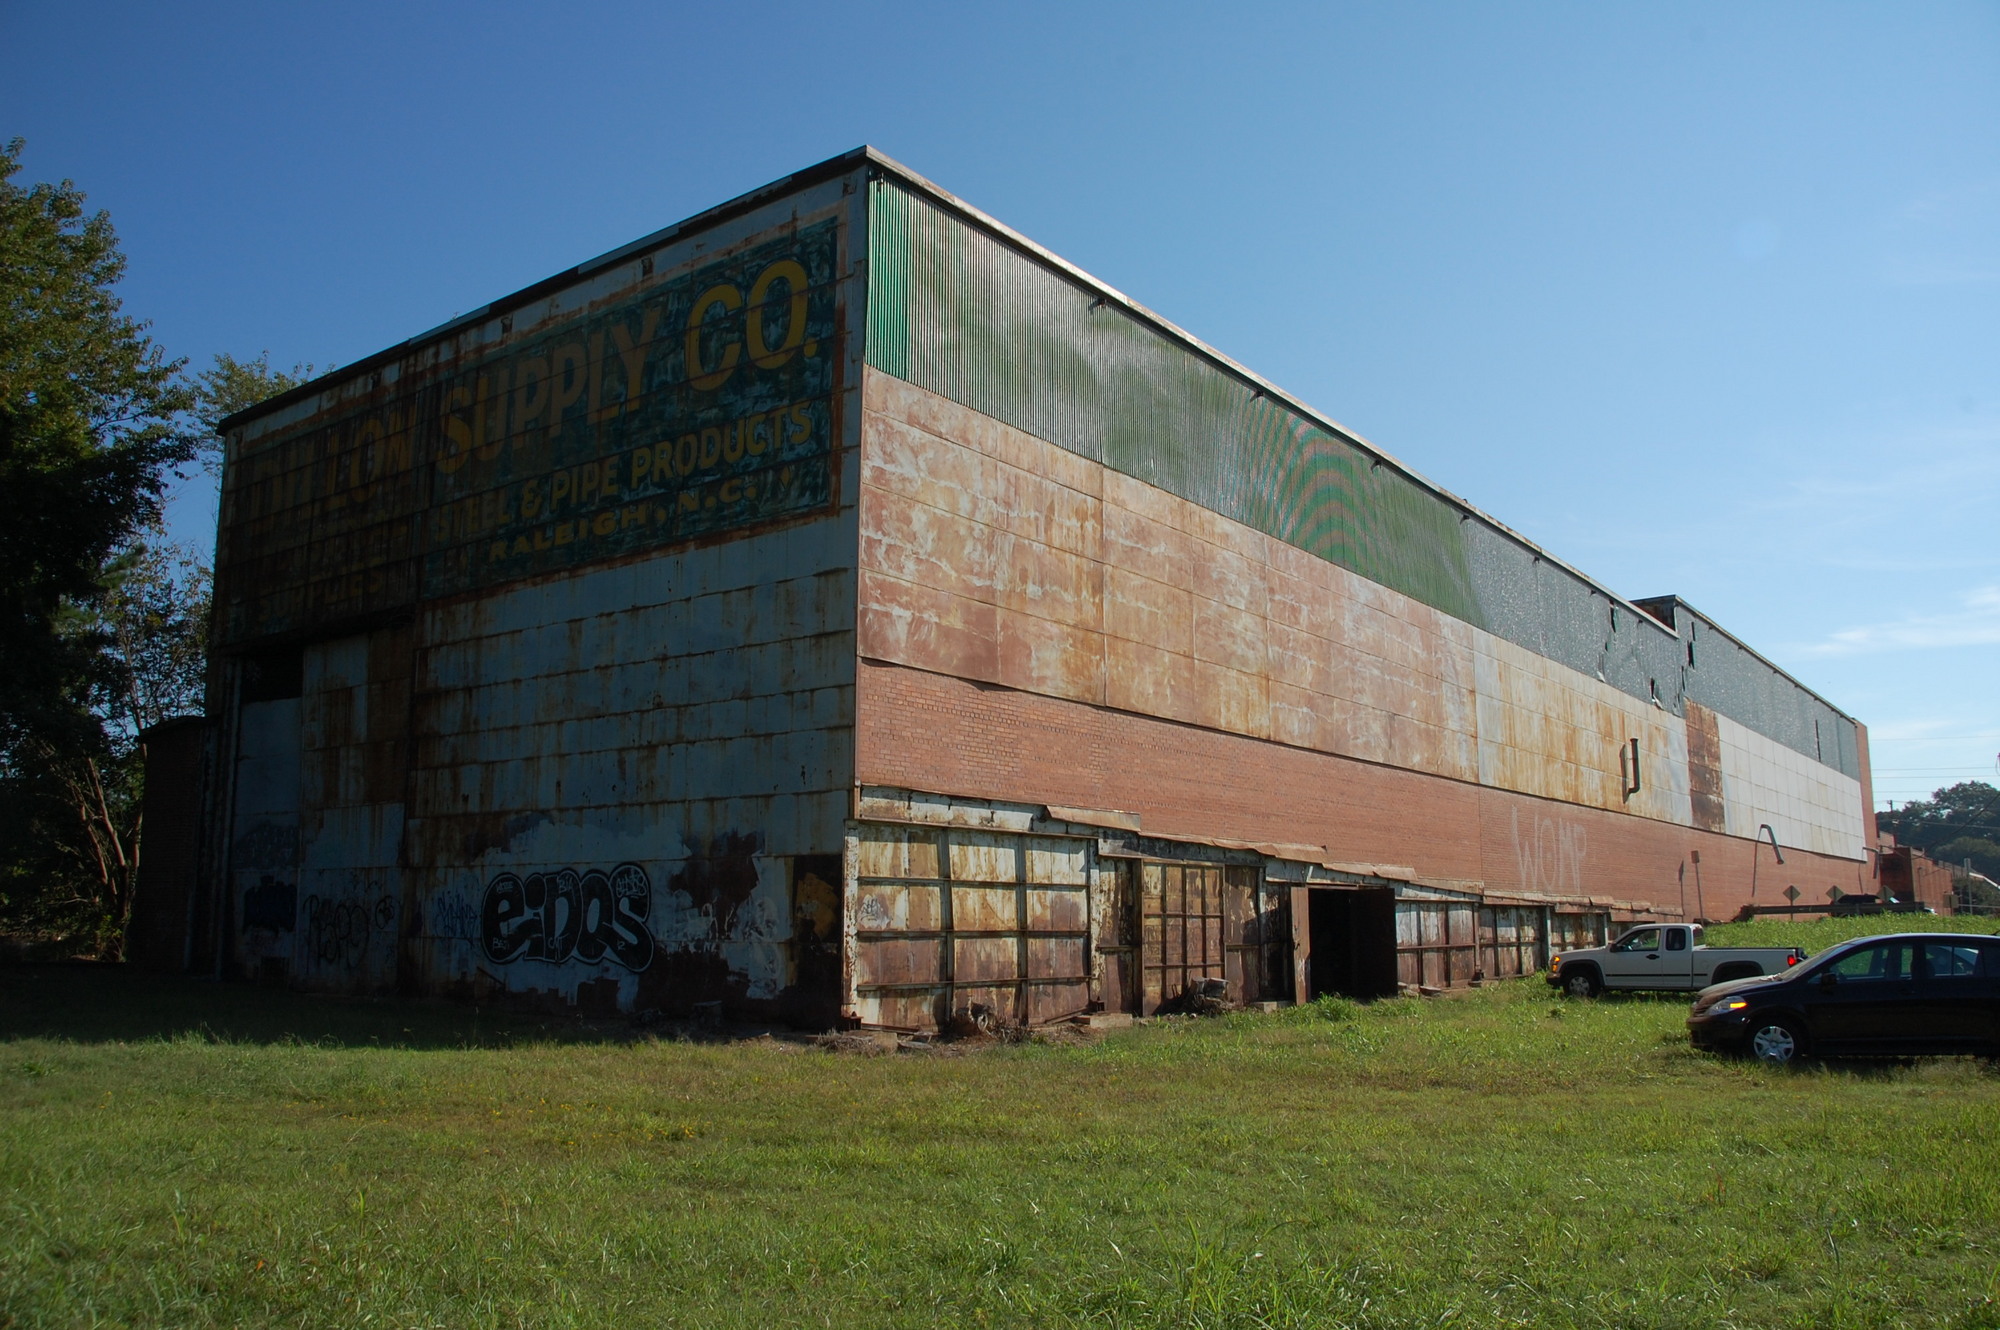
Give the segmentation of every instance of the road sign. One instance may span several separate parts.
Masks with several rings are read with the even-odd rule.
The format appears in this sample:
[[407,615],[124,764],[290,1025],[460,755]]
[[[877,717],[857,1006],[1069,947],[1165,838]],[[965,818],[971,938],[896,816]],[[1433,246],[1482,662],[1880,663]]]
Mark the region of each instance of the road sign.
[[1801,894],[1796,885],[1787,887],[1784,893],[1788,900],[1795,903]]
[[1839,887],[1835,886],[1829,888],[1826,894],[1829,901],[1837,901],[1842,897],[1843,893]]

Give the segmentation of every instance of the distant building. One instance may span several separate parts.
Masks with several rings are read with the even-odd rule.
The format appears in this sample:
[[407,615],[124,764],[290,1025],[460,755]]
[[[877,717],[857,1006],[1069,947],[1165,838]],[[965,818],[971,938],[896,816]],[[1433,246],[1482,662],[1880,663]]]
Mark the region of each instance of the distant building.
[[504,996],[596,1011],[723,1007],[800,1022],[925,1027],[979,1002],[1008,1020],[1047,1021],[1089,1009],[1151,1011],[1210,976],[1247,1002],[1515,975],[1625,919],[1695,917],[1875,885],[1864,729],[1677,598],[1627,602],[1155,315],[895,164],[864,149],[824,163],[615,251],[231,419],[220,529],[203,868],[190,895],[189,964],[314,989]]

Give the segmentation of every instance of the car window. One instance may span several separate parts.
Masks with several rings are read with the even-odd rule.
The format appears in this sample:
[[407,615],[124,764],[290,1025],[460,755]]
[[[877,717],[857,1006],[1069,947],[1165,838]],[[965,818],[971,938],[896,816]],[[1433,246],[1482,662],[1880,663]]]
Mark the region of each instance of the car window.
[[1975,944],[1930,943],[1923,945],[1929,974],[1936,979],[1969,978],[1976,975],[1978,967],[1979,949]]
[[1683,951],[1687,949],[1687,935],[1684,929],[1674,928],[1665,932],[1666,949],[1670,951]]
[[1905,944],[1891,943],[1861,948],[1833,962],[1828,968],[1844,982],[1885,981],[1909,978],[1909,949]]
[[1985,978],[2000,979],[2000,944],[1985,943],[1980,946],[1981,960],[1980,976]]
[[1617,952],[1652,951],[1659,949],[1661,929],[1656,928],[1639,929],[1618,942],[1612,949]]

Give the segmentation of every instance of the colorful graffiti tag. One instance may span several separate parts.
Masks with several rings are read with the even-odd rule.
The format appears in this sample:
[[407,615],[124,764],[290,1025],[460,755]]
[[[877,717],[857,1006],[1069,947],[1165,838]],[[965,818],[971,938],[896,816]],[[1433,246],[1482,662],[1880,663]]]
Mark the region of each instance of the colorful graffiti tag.
[[567,868],[527,874],[501,873],[488,881],[481,907],[481,944],[487,958],[496,965],[531,959],[559,964],[574,959],[592,964],[606,959],[633,971],[642,971],[652,963],[656,944],[645,923],[651,911],[651,880],[640,866],[624,862],[608,872]]
[[503,334],[492,352],[432,370],[413,360],[393,384],[330,419],[324,415],[257,441],[229,470],[221,522],[223,638],[240,641],[822,510],[831,503],[833,418],[839,347],[836,222],[812,224],[680,275],[642,282],[631,295],[516,341]]

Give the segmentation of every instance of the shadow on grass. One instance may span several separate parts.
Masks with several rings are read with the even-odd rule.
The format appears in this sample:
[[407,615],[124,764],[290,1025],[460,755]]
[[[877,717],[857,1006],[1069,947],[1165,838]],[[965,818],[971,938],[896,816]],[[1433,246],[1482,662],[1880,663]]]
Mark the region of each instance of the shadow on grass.
[[311,1044],[316,1046],[438,1048],[501,1047],[525,1043],[620,1043],[644,1034],[628,1021],[594,1023],[571,1017],[441,1002],[346,998],[298,993],[278,988],[140,972],[122,966],[85,963],[0,964],[0,1040],[49,1039],[83,1043],[130,1042],[196,1037],[218,1042]]

